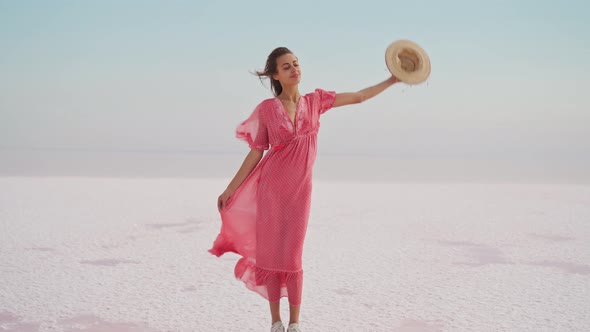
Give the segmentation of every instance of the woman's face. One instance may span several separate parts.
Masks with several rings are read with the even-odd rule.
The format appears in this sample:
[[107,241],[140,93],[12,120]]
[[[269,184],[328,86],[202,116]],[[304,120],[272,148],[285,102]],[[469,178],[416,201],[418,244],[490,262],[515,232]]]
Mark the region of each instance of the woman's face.
[[277,73],[273,75],[273,78],[279,81],[283,87],[287,85],[295,85],[299,84],[301,77],[301,70],[299,66],[298,59],[292,54],[284,54],[277,59]]

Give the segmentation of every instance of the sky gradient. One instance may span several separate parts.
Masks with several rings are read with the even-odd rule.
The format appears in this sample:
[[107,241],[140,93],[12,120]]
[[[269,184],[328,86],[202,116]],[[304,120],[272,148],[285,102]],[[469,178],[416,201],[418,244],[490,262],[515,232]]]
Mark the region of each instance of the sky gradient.
[[410,39],[421,45],[431,56],[432,72],[429,82],[416,86],[397,85],[365,103],[333,109],[322,117],[318,153],[330,155],[362,155],[398,157],[467,158],[558,160],[578,165],[590,163],[590,103],[586,93],[590,83],[590,22],[587,18],[590,5],[583,1],[366,1],[353,3],[308,1],[287,2],[267,1],[0,1],[0,157],[13,150],[150,151],[226,154],[246,152],[247,146],[235,138],[234,129],[262,99],[272,97],[270,90],[249,72],[263,68],[267,56],[274,47],[288,46],[300,60],[302,72],[301,94],[319,88],[340,92],[355,91],[386,79],[389,74],[384,63],[384,50],[396,39]]

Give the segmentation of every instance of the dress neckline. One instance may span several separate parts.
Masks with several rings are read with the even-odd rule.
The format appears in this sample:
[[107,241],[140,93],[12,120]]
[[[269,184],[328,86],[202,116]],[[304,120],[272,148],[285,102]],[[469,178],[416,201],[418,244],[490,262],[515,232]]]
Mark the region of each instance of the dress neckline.
[[280,105],[280,106],[287,118],[291,124],[293,128],[296,128],[298,122],[299,106],[300,103],[303,96],[300,96],[296,104],[294,119],[292,120],[286,108],[280,98],[277,96],[275,98]]

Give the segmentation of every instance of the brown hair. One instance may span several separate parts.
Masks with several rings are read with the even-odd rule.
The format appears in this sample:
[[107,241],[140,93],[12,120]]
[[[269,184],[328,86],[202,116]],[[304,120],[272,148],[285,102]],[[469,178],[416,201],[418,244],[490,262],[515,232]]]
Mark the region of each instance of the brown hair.
[[265,67],[263,71],[256,71],[254,74],[258,76],[262,83],[262,79],[265,77],[269,78],[271,82],[271,89],[274,95],[276,96],[280,95],[283,89],[279,81],[274,79],[272,75],[277,73],[277,59],[281,56],[285,54],[293,54],[288,48],[284,47],[277,47],[270,53],[267,59]]

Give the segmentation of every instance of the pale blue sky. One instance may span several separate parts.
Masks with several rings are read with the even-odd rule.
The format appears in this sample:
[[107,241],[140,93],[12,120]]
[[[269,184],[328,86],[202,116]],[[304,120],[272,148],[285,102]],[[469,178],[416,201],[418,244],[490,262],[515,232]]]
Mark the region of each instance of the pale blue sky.
[[236,125],[251,112],[255,105],[272,94],[249,72],[263,67],[268,53],[277,46],[287,46],[299,57],[303,72],[300,89],[303,94],[318,87],[339,92],[358,90],[388,78],[383,55],[388,44],[401,37],[416,41],[431,55],[433,73],[427,84],[411,87],[397,85],[363,104],[333,109],[322,118],[319,153],[431,157],[435,158],[562,159],[577,163],[590,163],[590,102],[586,96],[590,81],[590,4],[586,1],[282,1],[0,1],[0,150],[39,148],[47,149],[195,151],[211,153],[240,153],[248,147],[233,136]]

